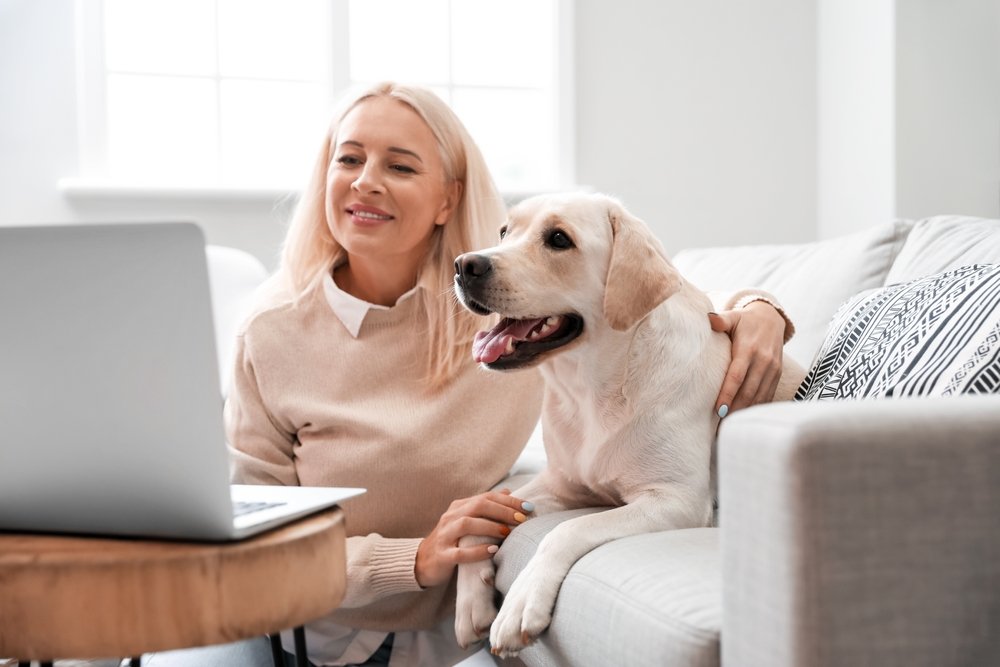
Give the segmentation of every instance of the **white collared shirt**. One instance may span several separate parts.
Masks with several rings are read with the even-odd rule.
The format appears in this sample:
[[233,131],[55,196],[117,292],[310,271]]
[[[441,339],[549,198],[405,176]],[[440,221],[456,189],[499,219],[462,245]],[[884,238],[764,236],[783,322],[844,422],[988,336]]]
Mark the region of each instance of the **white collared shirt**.
[[[323,278],[323,287],[325,296],[333,312],[344,325],[353,338],[357,338],[365,317],[370,310],[389,310],[390,307],[370,303],[346,292],[337,286],[332,276],[332,272],[327,272]],[[416,286],[406,292],[397,299],[397,304],[413,296],[420,287]]]

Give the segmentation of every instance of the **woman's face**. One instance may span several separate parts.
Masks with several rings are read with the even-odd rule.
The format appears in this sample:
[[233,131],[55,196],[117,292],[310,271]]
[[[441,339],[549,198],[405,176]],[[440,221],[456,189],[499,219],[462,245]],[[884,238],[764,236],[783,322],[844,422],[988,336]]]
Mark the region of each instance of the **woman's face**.
[[436,226],[446,223],[457,201],[458,184],[447,179],[436,139],[422,118],[409,106],[392,98],[376,97],[361,102],[342,119],[327,176],[326,214],[332,234],[347,252],[352,266],[357,262],[366,262],[382,271],[391,271],[397,276],[409,271],[414,277],[428,250],[431,236]]

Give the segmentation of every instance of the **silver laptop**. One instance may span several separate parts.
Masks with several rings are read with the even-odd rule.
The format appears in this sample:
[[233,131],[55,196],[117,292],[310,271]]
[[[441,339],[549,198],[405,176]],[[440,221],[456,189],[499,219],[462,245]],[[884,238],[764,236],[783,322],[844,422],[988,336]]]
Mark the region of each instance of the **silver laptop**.
[[230,485],[204,239],[201,229],[190,223],[0,227],[0,530],[143,536],[218,541],[243,538],[330,506],[361,493],[364,489]]

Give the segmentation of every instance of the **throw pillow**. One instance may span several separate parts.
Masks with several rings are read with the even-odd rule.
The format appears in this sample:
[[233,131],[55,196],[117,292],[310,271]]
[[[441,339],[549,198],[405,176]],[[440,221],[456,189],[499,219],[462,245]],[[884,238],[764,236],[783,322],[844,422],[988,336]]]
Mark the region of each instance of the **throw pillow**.
[[1000,265],[973,265],[861,293],[847,301],[837,312],[814,362],[796,395],[796,400],[819,400],[833,398],[898,397],[905,396],[1000,392]]

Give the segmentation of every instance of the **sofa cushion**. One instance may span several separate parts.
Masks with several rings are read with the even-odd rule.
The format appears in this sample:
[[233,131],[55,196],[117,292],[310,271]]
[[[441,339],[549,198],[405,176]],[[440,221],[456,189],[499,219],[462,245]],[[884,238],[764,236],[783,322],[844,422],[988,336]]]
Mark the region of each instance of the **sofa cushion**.
[[769,291],[777,297],[796,327],[797,334],[786,346],[787,354],[805,366],[809,366],[824,337],[830,319],[844,301],[860,291],[882,286],[889,271],[912,226],[910,221],[898,221],[877,226],[848,236],[804,244],[761,245],[682,250],[673,259],[675,266],[693,284],[706,291],[732,291],[744,287],[754,287]]
[[[561,586],[550,628],[521,655],[528,664],[577,667],[617,665],[714,666],[720,665],[719,648],[721,625],[721,571],[717,528],[702,528],[642,534],[610,542],[585,555],[574,565]],[[533,518],[513,531],[497,554],[497,588],[506,594],[514,579],[534,553],[542,538],[560,522],[597,510],[587,509],[543,515]]]
[[886,278],[885,284],[901,283],[921,277],[969,265],[1000,263],[1000,220],[960,216],[937,216],[916,221]]
[[994,393],[1000,391],[1000,264],[970,266],[863,293],[846,302],[834,319],[818,356],[795,397],[807,400],[834,398],[895,397],[917,395],[948,395],[960,393]]

